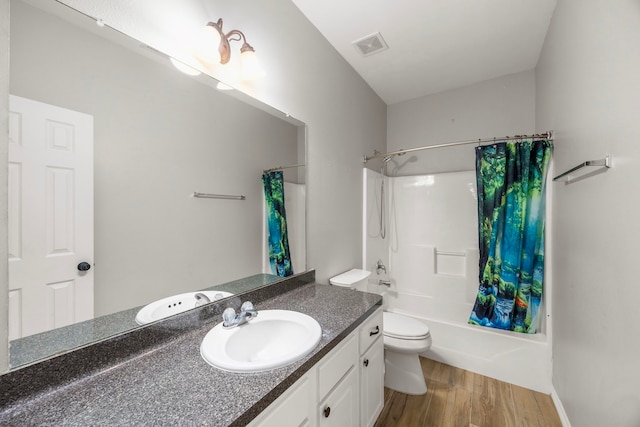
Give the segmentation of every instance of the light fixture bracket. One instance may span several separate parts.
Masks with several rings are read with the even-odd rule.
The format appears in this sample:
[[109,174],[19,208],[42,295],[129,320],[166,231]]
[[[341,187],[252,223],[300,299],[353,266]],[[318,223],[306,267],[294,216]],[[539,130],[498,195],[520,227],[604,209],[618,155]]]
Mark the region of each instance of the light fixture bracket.
[[[222,29],[223,25],[223,21],[220,17],[217,22],[210,22],[206,24],[214,29],[220,34],[220,43],[218,47],[218,51],[220,56],[220,63],[225,64],[229,62],[231,54],[230,41],[242,41],[243,43],[240,52],[250,51],[254,52],[255,51],[253,47],[247,43],[245,35],[240,30],[232,30],[225,34]],[[234,38],[235,35],[238,38]]]
[[229,42],[227,38],[222,30],[223,21],[221,17],[217,22],[209,22],[206,24],[216,30],[219,34],[220,38],[220,42],[218,47],[218,51],[220,56],[220,63],[225,64],[229,61],[230,57],[230,47]]

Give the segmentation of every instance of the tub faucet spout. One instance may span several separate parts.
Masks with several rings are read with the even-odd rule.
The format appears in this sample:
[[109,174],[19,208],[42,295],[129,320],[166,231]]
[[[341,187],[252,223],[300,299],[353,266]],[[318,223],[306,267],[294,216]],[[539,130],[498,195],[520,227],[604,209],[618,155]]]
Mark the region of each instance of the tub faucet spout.
[[381,280],[383,279],[379,280],[378,284],[382,286],[391,287],[391,280]]

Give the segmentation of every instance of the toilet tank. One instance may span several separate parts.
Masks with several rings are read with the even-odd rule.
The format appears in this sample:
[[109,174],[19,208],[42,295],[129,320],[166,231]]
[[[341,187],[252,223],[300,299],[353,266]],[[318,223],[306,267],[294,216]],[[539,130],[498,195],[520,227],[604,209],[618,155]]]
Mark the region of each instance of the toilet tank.
[[354,289],[366,290],[367,279],[371,273],[371,272],[365,270],[357,269],[352,269],[329,279],[329,281],[332,285],[344,287],[348,287]]

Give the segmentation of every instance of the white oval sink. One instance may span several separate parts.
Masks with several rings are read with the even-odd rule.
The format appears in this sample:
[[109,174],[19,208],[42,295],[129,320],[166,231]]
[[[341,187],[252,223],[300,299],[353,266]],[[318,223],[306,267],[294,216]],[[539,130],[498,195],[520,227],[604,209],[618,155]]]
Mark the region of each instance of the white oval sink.
[[135,320],[138,324],[142,325],[171,316],[195,308],[197,300],[195,295],[199,293],[206,295],[210,301],[214,301],[234,295],[232,293],[220,291],[201,291],[199,292],[192,292],[174,295],[153,302],[143,307],[137,314]]
[[203,340],[200,348],[201,354],[205,361],[213,366],[224,370],[236,372],[252,372],[263,371],[287,365],[296,361],[309,354],[319,343],[322,333],[321,327],[316,320],[305,314],[293,311],[283,310],[266,310],[259,312],[257,317],[242,325],[232,328],[223,328],[222,323],[217,325],[207,333]]

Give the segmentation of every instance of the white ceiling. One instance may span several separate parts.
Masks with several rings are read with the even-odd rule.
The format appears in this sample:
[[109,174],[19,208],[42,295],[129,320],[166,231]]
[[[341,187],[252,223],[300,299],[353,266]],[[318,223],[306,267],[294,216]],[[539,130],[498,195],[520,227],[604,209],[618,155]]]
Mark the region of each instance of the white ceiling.
[[[557,0],[313,0],[291,0],[383,100],[389,105],[430,94],[464,86],[505,75],[532,69],[536,65]],[[353,46],[352,42],[379,31],[390,48],[365,57]]]

